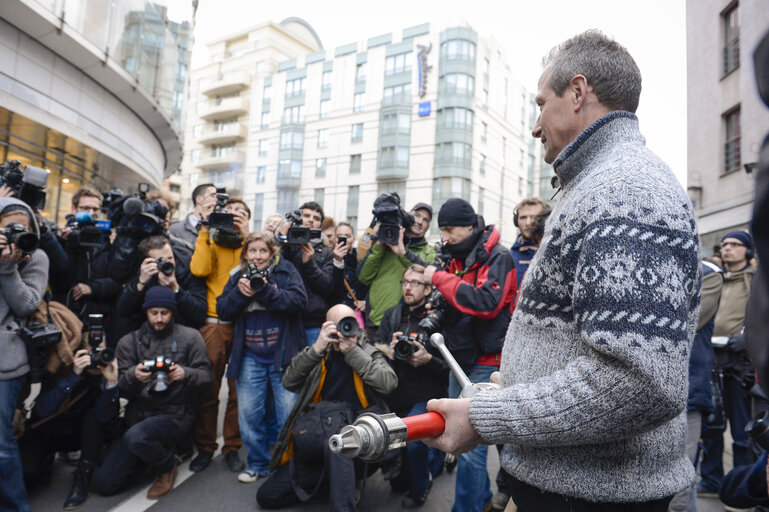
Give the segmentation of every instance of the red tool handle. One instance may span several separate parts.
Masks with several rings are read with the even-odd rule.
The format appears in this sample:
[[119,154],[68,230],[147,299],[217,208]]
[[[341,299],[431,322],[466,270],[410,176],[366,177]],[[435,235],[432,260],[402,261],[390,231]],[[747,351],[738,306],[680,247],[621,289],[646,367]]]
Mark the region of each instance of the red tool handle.
[[442,416],[435,412],[429,412],[423,414],[402,418],[407,428],[407,441],[413,441],[431,437],[436,437],[442,434],[445,428],[445,422]]

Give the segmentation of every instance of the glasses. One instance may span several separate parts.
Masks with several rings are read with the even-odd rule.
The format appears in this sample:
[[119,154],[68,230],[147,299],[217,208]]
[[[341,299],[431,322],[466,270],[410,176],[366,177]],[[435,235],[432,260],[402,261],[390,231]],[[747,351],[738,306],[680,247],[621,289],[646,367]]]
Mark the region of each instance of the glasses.
[[720,245],[721,248],[730,247],[745,247],[745,244],[744,244],[737,242],[722,242]]
[[405,281],[401,281],[402,287],[405,288],[409,287],[411,288],[415,288],[419,286],[424,286],[424,283],[419,281],[415,281],[415,280],[411,281],[403,280]]

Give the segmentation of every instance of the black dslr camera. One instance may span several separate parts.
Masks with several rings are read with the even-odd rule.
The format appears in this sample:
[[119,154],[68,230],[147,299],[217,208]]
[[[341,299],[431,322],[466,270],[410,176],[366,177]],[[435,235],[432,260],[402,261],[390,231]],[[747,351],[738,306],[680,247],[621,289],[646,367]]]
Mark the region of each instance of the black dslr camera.
[[261,290],[265,285],[265,281],[269,279],[274,269],[274,258],[267,267],[263,269],[259,269],[255,264],[249,263],[245,273],[241,276],[249,280],[249,282],[251,289],[257,292]]
[[0,231],[0,234],[2,234],[6,237],[9,244],[13,244],[24,254],[29,254],[39,247],[39,239],[37,235],[24,228],[21,224],[15,223],[11,223]]
[[152,378],[149,384],[149,392],[153,394],[161,394],[167,391],[169,387],[168,374],[170,367],[174,364],[173,360],[162,355],[158,355],[155,359],[150,359],[143,361],[145,368],[152,373]]
[[412,214],[404,210],[400,204],[400,196],[395,192],[388,194],[381,194],[374,202],[374,207],[372,212],[379,224],[377,239],[385,244],[398,244],[400,236],[400,227],[408,228],[414,224],[415,220]]
[[450,305],[443,297],[441,293],[436,289],[430,296],[427,302],[430,306],[430,313],[418,323],[419,328],[425,332],[426,336],[430,335],[441,330],[445,322]]
[[99,347],[104,342],[105,337],[102,314],[90,314],[88,318],[88,343],[91,348],[89,353],[91,360],[90,368],[104,367],[108,365],[115,359],[116,355],[115,351],[110,348]]
[[421,331],[420,332],[416,332],[405,335],[398,336],[398,340],[394,348],[394,357],[399,360],[406,360],[410,358],[417,349],[415,344],[419,343],[425,346],[428,339],[427,333]]
[[[347,337],[351,337],[357,335],[359,331],[359,325],[355,317],[343,317],[336,325],[338,332]],[[339,339],[339,335],[333,333],[330,337],[337,340]]]
[[302,226],[302,211],[298,209],[285,214],[285,217],[291,224],[285,236],[278,237],[279,242],[291,245],[299,245],[309,243],[314,239],[321,239],[321,229],[307,228]]
[[226,192],[226,188],[216,188],[216,197],[217,201],[213,212],[209,215],[208,224],[211,229],[222,230],[230,229],[231,231],[234,227],[234,215],[228,211],[226,204],[229,199],[229,196]]
[[49,173],[43,169],[28,165],[25,167],[25,171],[22,171],[20,162],[16,160],[12,160],[0,165],[0,186],[5,185],[11,189],[13,196],[18,198],[25,202],[33,209],[43,209],[45,204],[46,194],[44,190],[46,186]]
[[106,367],[115,359],[116,355],[113,349],[106,347],[94,347],[89,353],[91,360],[90,368]]
[[49,348],[57,344],[62,339],[62,332],[54,323],[44,323],[30,322],[20,329],[18,334],[25,343],[27,347],[28,363],[30,367],[29,380],[32,383],[37,383],[41,381],[45,371],[45,366]]
[[175,269],[174,268],[174,264],[165,258],[157,258],[156,261],[157,267],[159,272],[163,273],[164,275],[169,276],[173,274]]

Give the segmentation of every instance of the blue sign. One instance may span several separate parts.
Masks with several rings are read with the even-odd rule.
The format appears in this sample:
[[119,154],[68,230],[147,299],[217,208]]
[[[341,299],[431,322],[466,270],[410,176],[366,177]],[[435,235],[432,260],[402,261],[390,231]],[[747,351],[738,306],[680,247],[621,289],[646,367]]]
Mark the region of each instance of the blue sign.
[[431,113],[431,104],[430,100],[425,102],[420,102],[419,104],[418,111],[418,115],[421,117],[429,116]]

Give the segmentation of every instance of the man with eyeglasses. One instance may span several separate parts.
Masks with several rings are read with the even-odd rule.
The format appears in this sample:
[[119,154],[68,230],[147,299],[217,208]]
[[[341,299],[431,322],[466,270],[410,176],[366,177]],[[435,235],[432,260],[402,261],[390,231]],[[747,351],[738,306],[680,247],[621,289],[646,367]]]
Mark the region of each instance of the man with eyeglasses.
[[[375,338],[376,345],[387,355],[398,378],[398,386],[386,399],[394,413],[402,417],[425,413],[427,400],[447,397],[448,367],[435,349],[412,339],[420,334],[419,323],[429,312],[425,309],[426,299],[432,291],[432,285],[424,279],[425,266],[414,264],[405,271],[401,283],[403,296],[400,302],[385,312]],[[433,478],[439,474],[443,465],[444,453],[419,442],[408,443],[402,450],[402,466],[400,476],[389,480],[394,490],[407,490],[402,502],[402,508],[410,509],[422,506],[427,499]],[[402,358],[408,351],[398,350],[399,336],[409,336],[413,352],[406,359]]]
[[[720,245],[725,272],[721,297],[714,321],[713,342],[715,355],[714,370],[723,389],[723,400],[724,410],[728,418],[733,442],[732,450],[734,467],[752,464],[754,459],[749,446],[749,438],[744,429],[751,416],[750,399],[742,384],[744,377],[752,375],[752,371],[745,347],[743,331],[747,303],[755,268],[751,263],[753,256],[753,240],[749,233],[742,231],[733,231],[724,236]],[[696,489],[699,497],[717,497],[724,474],[722,461],[724,445],[722,436],[703,440],[704,451],[701,466],[701,480]]]

